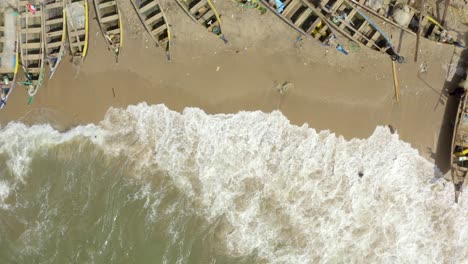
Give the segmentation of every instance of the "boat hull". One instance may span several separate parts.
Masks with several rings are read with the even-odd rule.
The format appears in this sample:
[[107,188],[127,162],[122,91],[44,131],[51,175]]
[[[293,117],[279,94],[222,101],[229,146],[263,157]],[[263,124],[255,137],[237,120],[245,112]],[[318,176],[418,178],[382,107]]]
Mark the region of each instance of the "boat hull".
[[95,0],[93,1],[96,13],[99,26],[102,33],[107,44],[109,49],[113,52],[117,62],[120,51],[123,44],[123,30],[122,23],[121,14],[120,10],[116,1]]
[[146,30],[159,47],[163,48],[166,54],[168,60],[171,60],[171,32],[167,18],[165,14],[161,5],[158,0],[145,0],[147,1],[130,0],[138,16]]
[[28,93],[30,97],[29,103],[32,103],[32,98],[38,91],[42,85],[45,69],[44,61],[45,58],[43,32],[43,11],[41,5],[34,6],[30,5],[28,1],[19,1],[19,8],[20,17],[19,28],[19,37],[20,43],[19,45],[23,69],[26,75],[26,85],[28,88]]
[[451,152],[451,168],[452,180],[454,185],[455,193],[455,202],[458,202],[458,198],[463,189],[464,184],[468,171],[468,103],[468,97],[466,92],[459,102],[453,133]]
[[88,30],[89,18],[89,14],[88,5],[87,1],[79,0],[67,0],[65,7],[66,14],[67,20],[67,27],[66,25],[70,53],[72,56],[72,60],[75,65],[81,66],[85,59],[87,54],[89,33]]
[[213,33],[222,39],[226,43],[228,42],[223,33],[221,25],[221,20],[219,14],[213,4],[211,0],[175,0],[178,4],[186,13],[190,17],[196,22],[201,25],[209,31]]
[[61,0],[49,0],[44,2],[44,14],[43,18],[44,28],[44,33],[45,55],[50,69],[49,80],[53,77],[57,68],[60,64],[66,52],[65,44],[66,42],[66,17],[64,9],[64,2]]

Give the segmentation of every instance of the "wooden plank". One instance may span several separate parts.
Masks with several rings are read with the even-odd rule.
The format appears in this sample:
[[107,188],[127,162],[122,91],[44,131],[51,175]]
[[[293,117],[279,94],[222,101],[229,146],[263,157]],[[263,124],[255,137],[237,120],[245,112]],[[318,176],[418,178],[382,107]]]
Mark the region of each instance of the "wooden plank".
[[42,28],[40,27],[32,27],[34,28],[28,27],[30,28],[23,28],[19,31],[23,34],[37,34],[42,32]]
[[64,6],[63,2],[54,2],[56,3],[51,3],[44,6],[48,9],[63,8]]
[[40,73],[41,69],[42,68],[29,68],[26,70],[30,73],[38,73],[36,74]]
[[107,34],[112,35],[120,34],[120,28],[118,28],[108,31],[107,30]]
[[367,47],[371,47],[373,46],[375,42],[380,36],[381,35],[379,31],[376,31],[374,34],[366,44]]
[[159,12],[159,13],[153,16],[145,21],[146,24],[150,25],[154,22],[162,18],[163,16],[162,12]]
[[23,43],[20,45],[22,49],[37,49],[41,48],[41,44],[43,43],[39,42],[30,42],[28,43]]
[[83,42],[79,41],[81,42],[75,42],[77,41],[70,43],[70,47],[72,48],[76,48],[80,50],[82,50],[82,49],[84,46]]
[[318,39],[323,36],[323,32],[324,34],[328,28],[328,25],[324,25],[320,30],[314,37],[316,39]]
[[62,41],[59,41],[55,42],[51,42],[46,44],[46,48],[54,48],[59,47],[63,45]]
[[98,5],[99,10],[100,9],[103,9],[108,7],[115,6],[116,4],[116,2],[114,1],[110,1],[108,2],[102,3]]
[[167,29],[167,25],[165,24],[161,25],[161,26],[157,28],[150,32],[152,33],[150,34],[157,35],[163,31],[163,30]]
[[21,13],[21,18],[29,17],[27,18],[36,17],[40,17],[42,15],[42,11],[39,10],[34,13],[36,14],[33,14],[28,11],[26,11]]
[[207,2],[204,0],[202,0],[199,2],[194,6],[190,9],[190,13],[194,14],[200,9],[206,5],[207,5]]
[[57,30],[59,31],[54,31],[46,33],[46,37],[53,37],[60,36],[64,33],[63,32],[62,30]]
[[75,30],[69,33],[70,37],[78,37],[84,35],[85,35],[85,29],[78,29],[80,30]]
[[114,14],[106,17],[101,18],[101,23],[107,23],[113,21],[120,19],[119,18],[118,14]]
[[214,15],[214,12],[211,8],[210,10],[203,15],[203,16],[198,19],[199,22],[203,22],[207,20],[212,16]]
[[312,12],[312,9],[308,8],[309,9],[306,9],[303,13],[294,23],[296,26],[300,26],[307,18]]
[[50,19],[46,21],[45,25],[61,24],[63,24],[63,16],[62,18]]
[[338,0],[329,8],[332,10],[336,10],[336,8],[340,6],[344,1],[345,0]]
[[302,1],[300,0],[293,0],[290,4],[286,6],[286,7],[281,14],[284,17],[286,17],[297,5],[298,4]]
[[306,33],[309,34],[313,31],[322,20],[318,17],[317,18],[311,25],[307,30]]
[[416,43],[415,54],[414,61],[417,62],[418,58],[419,50],[419,46],[420,38],[422,30],[422,18],[424,14],[424,0],[420,0],[420,6],[419,21],[419,25],[417,34]]
[[40,60],[42,58],[42,54],[27,54],[26,56],[26,54],[22,56],[24,60]]
[[146,5],[143,7],[138,10],[143,14],[148,11],[152,8],[156,6],[156,2],[154,1],[149,2],[147,5]]

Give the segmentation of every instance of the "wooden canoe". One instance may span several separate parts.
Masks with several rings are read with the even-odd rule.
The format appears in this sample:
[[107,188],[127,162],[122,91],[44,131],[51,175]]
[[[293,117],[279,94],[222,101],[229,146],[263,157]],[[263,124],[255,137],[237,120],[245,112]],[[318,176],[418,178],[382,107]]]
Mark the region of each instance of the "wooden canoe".
[[[419,20],[420,12],[417,10],[409,6],[399,5],[392,7],[391,12],[386,12],[380,9],[376,11],[371,8],[367,6],[362,2],[359,2],[355,0],[348,0],[353,4],[365,10],[371,14],[398,28],[403,30],[415,36],[418,32],[419,26]],[[455,45],[459,44],[453,37],[449,35],[446,29],[435,19],[429,15],[423,15],[421,36],[428,39],[436,42],[448,44]],[[393,18],[393,14],[396,9],[403,9],[406,8],[409,13],[410,19],[404,23],[398,24]]]
[[171,33],[168,21],[163,10],[163,9],[158,0],[130,0],[136,12],[144,26],[146,30],[159,47],[161,47],[165,50],[168,61],[171,59]]
[[451,168],[452,180],[454,185],[455,193],[455,202],[458,202],[459,195],[463,189],[464,182],[466,178],[468,171],[468,121],[467,94],[465,93],[461,99],[459,103],[456,119],[453,132],[452,144],[451,151]]
[[17,20],[13,9],[8,8],[0,11],[0,33],[2,37],[0,39],[0,97],[0,110],[6,105],[9,96],[13,91],[16,85],[17,74],[19,62],[19,53],[18,47],[19,43],[16,30],[5,31],[10,28],[16,29]]
[[286,0],[282,1],[283,5],[278,7],[275,2],[270,3],[266,0],[259,0],[263,5],[290,26],[302,35],[320,42],[323,46],[329,46],[338,47],[342,45],[337,40],[336,36],[326,21],[325,17],[321,14],[319,10],[305,0]]
[[[319,6],[321,12],[327,19],[329,24],[339,32],[350,39],[364,46],[390,55],[392,59],[401,63],[405,61],[402,56],[398,55],[393,46],[389,37],[369,18],[352,4],[346,0],[327,0],[320,2]],[[360,0],[359,3],[363,3],[367,0]]]
[[66,0],[65,11],[67,19],[66,18],[67,24],[67,33],[69,46],[72,57],[72,62],[76,65],[82,65],[87,54],[89,34],[88,30],[89,16],[88,5],[87,1],[83,0]]
[[50,68],[50,72],[49,79],[52,78],[57,68],[61,62],[66,52],[65,44],[66,42],[66,18],[64,10],[64,4],[63,0],[45,0],[43,8],[44,39],[45,51],[46,60]]
[[220,17],[211,0],[175,0],[179,5],[193,20],[201,25],[210,31],[218,36],[226,43],[228,42],[224,35],[222,31],[221,25],[221,21]]
[[115,0],[94,0],[94,5],[97,17],[98,22],[102,33],[104,37],[109,49],[115,54],[116,61],[118,61],[118,56],[123,43],[123,29],[121,17],[121,13],[117,3]]
[[[42,85],[45,69],[44,65],[45,58],[43,34],[43,21],[42,17],[43,13],[41,5],[30,5],[28,1],[19,1],[19,8],[20,17],[19,28],[20,50],[22,64],[27,80],[26,85],[28,88],[28,93],[30,97],[29,104],[32,104],[32,99]],[[34,9],[36,11],[30,11]]]

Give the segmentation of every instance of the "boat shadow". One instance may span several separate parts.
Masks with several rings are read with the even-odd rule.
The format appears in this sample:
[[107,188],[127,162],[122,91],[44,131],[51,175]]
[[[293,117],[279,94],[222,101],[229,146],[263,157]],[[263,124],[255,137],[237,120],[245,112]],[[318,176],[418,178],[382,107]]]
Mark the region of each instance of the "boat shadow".
[[[450,169],[450,161],[452,140],[455,120],[460,98],[459,96],[450,96],[449,93],[455,90],[459,85],[461,81],[465,80],[466,76],[461,76],[465,74],[459,74],[455,73],[453,77],[450,81],[447,80],[444,85],[439,102],[443,104],[444,98],[446,98],[445,104],[445,108],[436,147],[436,151],[431,153],[436,165],[436,175],[441,172],[444,176]],[[464,49],[460,55],[460,59],[456,65],[457,69],[466,69],[466,61],[468,58],[468,50]]]

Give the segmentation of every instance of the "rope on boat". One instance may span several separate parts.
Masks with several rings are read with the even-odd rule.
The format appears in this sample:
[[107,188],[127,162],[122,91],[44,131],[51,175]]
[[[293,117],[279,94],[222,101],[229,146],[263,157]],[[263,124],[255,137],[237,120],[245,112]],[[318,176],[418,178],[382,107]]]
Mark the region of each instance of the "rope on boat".
[[386,40],[390,45],[393,49],[394,48],[393,43],[392,45],[391,40],[374,22],[362,12],[358,9],[356,7],[357,12],[366,19],[368,23],[374,27]]
[[368,23],[376,29],[387,42],[390,48],[394,54],[391,54],[391,57],[393,61],[397,61],[399,63],[403,63],[405,62],[405,58],[404,57],[399,55],[395,52],[394,47],[392,43],[390,38],[368,17],[362,12],[357,8],[356,9],[356,10],[363,18],[367,20]]

